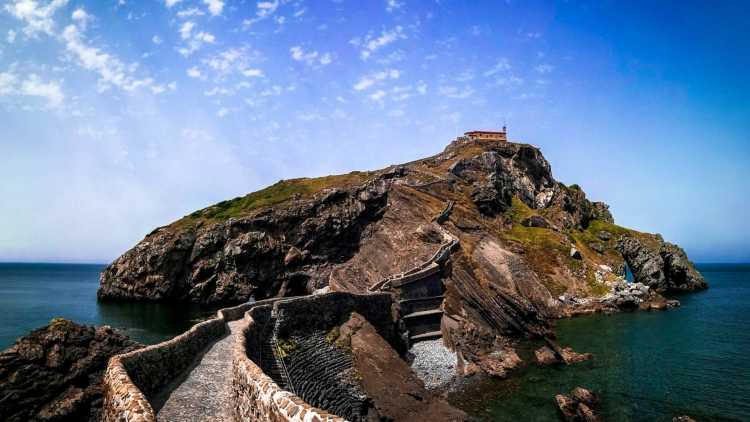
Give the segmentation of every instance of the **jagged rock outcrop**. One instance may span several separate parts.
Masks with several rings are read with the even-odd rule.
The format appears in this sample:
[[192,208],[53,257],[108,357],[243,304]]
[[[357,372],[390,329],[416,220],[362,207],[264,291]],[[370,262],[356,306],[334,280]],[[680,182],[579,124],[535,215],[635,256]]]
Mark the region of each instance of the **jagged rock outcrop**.
[[660,292],[677,291],[689,291],[705,289],[708,287],[703,277],[698,273],[681,248],[675,245],[656,238],[655,243],[650,246],[646,243],[631,237],[625,237],[618,242],[618,248],[633,273],[635,281],[642,283]]
[[89,421],[98,421],[102,403],[101,379],[109,358],[113,355],[137,349],[142,346],[106,326],[101,327],[85,326],[61,319],[55,319],[47,326],[33,331],[28,335],[18,339],[15,345],[0,353],[0,420],[9,422],[44,421],[68,421],[72,422]]

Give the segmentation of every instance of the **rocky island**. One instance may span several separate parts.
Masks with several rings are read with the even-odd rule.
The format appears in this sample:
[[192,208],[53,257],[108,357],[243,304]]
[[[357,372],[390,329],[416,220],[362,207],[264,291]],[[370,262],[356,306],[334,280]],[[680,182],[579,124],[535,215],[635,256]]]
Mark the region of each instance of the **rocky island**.
[[[479,373],[504,378],[527,359],[519,351],[534,343],[539,364],[570,363],[589,358],[555,342],[554,319],[592,312],[612,312],[624,309],[665,309],[679,304],[662,295],[708,288],[682,249],[659,236],[617,226],[606,204],[589,200],[578,185],[567,186],[553,179],[550,165],[536,146],[508,141],[505,132],[470,132],[456,139],[437,155],[380,170],[325,177],[284,180],[262,190],[199,210],[153,232],[107,267],[101,276],[98,299],[197,303],[224,308],[214,318],[165,343],[133,351],[123,350],[109,362],[104,379],[104,421],[202,420],[306,421],[311,420],[464,420],[468,417],[433,391],[433,383],[409,363],[424,362],[420,353],[433,353],[428,361],[446,360],[460,377]],[[209,355],[223,362],[200,377],[194,375]],[[199,409],[179,404],[180,390],[195,401],[214,403]],[[633,273],[634,283],[624,281],[627,268]],[[200,383],[218,383],[207,393]],[[8,375],[0,368],[0,383]]]

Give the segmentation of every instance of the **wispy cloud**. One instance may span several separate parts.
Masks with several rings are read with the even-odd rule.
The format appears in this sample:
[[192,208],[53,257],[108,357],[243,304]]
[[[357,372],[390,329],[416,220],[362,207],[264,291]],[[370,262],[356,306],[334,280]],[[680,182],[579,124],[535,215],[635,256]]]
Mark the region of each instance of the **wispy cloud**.
[[400,76],[400,71],[396,69],[388,69],[383,71],[377,72],[361,77],[357,83],[352,87],[356,91],[362,91],[366,90],[380,82],[390,79],[398,79]]
[[554,69],[553,65],[547,64],[540,64],[534,67],[535,71],[540,74],[546,74],[551,73]]
[[500,58],[494,66],[483,73],[484,77],[489,77],[494,75],[500,72],[506,72],[510,70],[511,66],[509,60],[506,58]]
[[303,62],[311,66],[320,65],[324,66],[329,64],[333,61],[333,57],[331,53],[320,53],[316,50],[314,51],[306,51],[300,46],[294,46],[290,48],[290,55],[293,60]]
[[374,52],[398,40],[407,38],[407,37],[402,26],[396,26],[395,28],[388,30],[383,30],[377,37],[370,33],[363,38],[356,37],[349,42],[360,49],[360,57],[364,60],[368,59]]
[[386,12],[391,13],[403,7],[404,3],[397,0],[386,0]]
[[15,73],[9,72],[0,73],[0,96],[17,96],[40,97],[46,101],[46,106],[50,108],[58,108],[62,105],[65,98],[59,83],[56,81],[42,81],[40,77],[35,74],[29,75],[26,79],[22,80]]
[[447,86],[442,86],[438,87],[438,94],[445,97],[455,99],[463,99],[471,97],[476,91],[470,86],[459,87],[450,85]]

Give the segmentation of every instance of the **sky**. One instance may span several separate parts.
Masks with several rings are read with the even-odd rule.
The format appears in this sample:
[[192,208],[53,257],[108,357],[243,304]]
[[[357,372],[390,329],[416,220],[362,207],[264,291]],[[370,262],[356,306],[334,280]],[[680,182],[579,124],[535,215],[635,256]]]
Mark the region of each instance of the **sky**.
[[110,262],[155,228],[218,201],[243,195],[283,179],[376,169],[438,153],[463,131],[508,126],[509,138],[541,147],[558,181],[581,184],[590,199],[608,202],[618,224],[659,234],[685,248],[692,260],[700,262],[750,262],[750,230],[747,224],[750,170],[750,29],[746,22],[748,3],[737,1],[554,1],[274,0],[0,0],[0,261]]

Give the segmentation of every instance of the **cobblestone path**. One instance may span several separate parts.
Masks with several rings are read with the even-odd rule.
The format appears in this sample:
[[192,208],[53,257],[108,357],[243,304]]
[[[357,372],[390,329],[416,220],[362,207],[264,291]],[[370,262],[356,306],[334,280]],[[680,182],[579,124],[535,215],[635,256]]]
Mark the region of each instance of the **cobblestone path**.
[[232,353],[235,341],[235,337],[239,332],[242,320],[229,322],[230,333],[212,345],[200,359],[197,365],[192,368],[186,378],[169,393],[163,405],[157,413],[157,417],[160,422],[179,422],[192,421],[225,422],[230,421],[229,412],[231,404],[231,385],[232,373],[231,369]]

